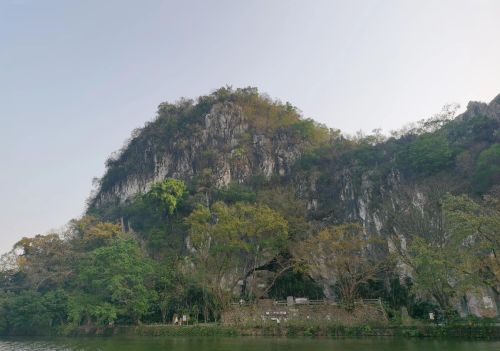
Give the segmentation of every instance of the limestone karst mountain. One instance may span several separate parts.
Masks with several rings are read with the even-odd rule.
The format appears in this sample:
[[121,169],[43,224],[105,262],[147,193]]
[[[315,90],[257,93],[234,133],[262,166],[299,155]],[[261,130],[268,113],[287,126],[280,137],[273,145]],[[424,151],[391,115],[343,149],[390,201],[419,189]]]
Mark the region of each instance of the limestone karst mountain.
[[0,286],[6,294],[0,296],[0,327],[10,333],[28,325],[104,325],[144,321],[164,323],[180,310],[190,310],[201,321],[217,321],[231,300],[268,298],[285,299],[290,295],[341,301],[350,311],[358,298],[382,298],[395,317],[403,307],[412,317],[425,319],[430,311],[438,311],[442,318],[458,315],[498,316],[500,282],[500,238],[500,95],[489,103],[471,102],[463,114],[455,117],[453,105],[427,120],[422,120],[388,136],[374,134],[351,137],[306,118],[293,105],[270,99],[253,88],[238,89],[222,88],[198,99],[160,104],[156,118],[133,132],[129,142],[106,161],[106,171],[89,199],[86,215],[71,221],[64,235],[52,234],[21,239],[10,253],[2,257]]

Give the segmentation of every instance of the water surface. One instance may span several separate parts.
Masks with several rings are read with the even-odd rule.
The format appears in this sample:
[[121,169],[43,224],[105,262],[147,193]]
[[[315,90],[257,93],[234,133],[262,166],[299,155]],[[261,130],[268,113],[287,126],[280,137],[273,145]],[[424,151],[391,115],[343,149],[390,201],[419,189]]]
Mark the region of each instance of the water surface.
[[349,339],[270,338],[258,337],[237,337],[231,338],[199,337],[195,338],[175,337],[111,337],[107,338],[18,338],[0,340],[0,351],[100,351],[219,351],[366,351],[480,351],[500,351],[500,341],[476,341],[452,339],[420,339],[398,338],[371,338]]

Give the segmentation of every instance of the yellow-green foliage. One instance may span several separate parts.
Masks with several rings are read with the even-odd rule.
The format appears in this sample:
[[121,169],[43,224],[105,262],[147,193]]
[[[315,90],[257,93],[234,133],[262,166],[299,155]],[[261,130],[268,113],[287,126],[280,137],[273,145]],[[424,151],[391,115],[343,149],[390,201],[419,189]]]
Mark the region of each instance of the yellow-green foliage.
[[231,292],[243,275],[256,269],[263,260],[268,261],[284,247],[288,234],[288,226],[283,217],[265,205],[257,205],[239,202],[233,205],[217,202],[209,209],[205,207],[198,207],[187,217],[185,221],[189,228],[189,241],[192,246],[192,256],[196,269],[204,288],[208,289],[217,299],[218,306],[225,306],[231,296]]

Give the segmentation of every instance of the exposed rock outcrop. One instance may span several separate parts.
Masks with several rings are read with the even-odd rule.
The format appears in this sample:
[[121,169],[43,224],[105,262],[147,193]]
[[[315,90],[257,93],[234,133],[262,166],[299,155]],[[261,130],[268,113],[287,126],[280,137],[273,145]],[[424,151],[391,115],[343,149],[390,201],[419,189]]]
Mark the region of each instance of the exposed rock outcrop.
[[[306,141],[291,137],[285,128],[281,128],[268,132],[258,132],[248,124],[248,118],[237,104],[228,102],[214,104],[208,113],[191,123],[190,128],[175,131],[170,139],[148,140],[141,140],[141,135],[131,142],[129,147],[122,152],[121,158],[112,161],[100,190],[92,201],[91,206],[100,206],[109,203],[122,202],[136,194],[146,192],[152,184],[168,177],[187,179],[201,175],[206,170],[210,170],[209,178],[220,187],[230,184],[231,182],[242,183],[260,175],[268,178],[274,175],[286,175],[290,173],[293,163],[302,153],[306,145]],[[129,158],[137,160],[135,166],[131,167],[125,176],[109,181],[115,171],[125,166]],[[157,127],[155,122],[145,128],[146,132]],[[145,144],[145,148],[134,148],[141,141]]]

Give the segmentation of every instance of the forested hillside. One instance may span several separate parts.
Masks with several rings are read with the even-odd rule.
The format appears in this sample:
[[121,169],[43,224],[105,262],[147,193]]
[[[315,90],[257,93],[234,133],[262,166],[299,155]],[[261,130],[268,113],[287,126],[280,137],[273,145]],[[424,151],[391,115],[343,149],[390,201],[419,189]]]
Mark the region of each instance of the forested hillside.
[[350,137],[304,117],[293,105],[270,99],[253,88],[238,89],[222,88],[205,97],[160,104],[156,118],[134,132],[125,146],[106,161],[106,172],[88,202],[87,214],[70,222],[66,232],[23,238],[2,259],[0,282],[0,329],[5,333],[29,333],[40,329],[121,324],[170,322],[175,313],[189,314],[199,321],[216,321],[231,301],[253,301],[263,298],[284,299],[288,296],[333,299],[352,311],[358,298],[381,298],[391,318],[398,320],[401,308],[406,307],[413,318],[425,318],[431,310],[445,320],[470,316],[497,317],[500,300],[500,260],[497,253],[500,248],[500,95],[488,104],[471,101],[465,113],[455,117],[455,106],[446,106],[441,113],[387,136],[376,133]]

